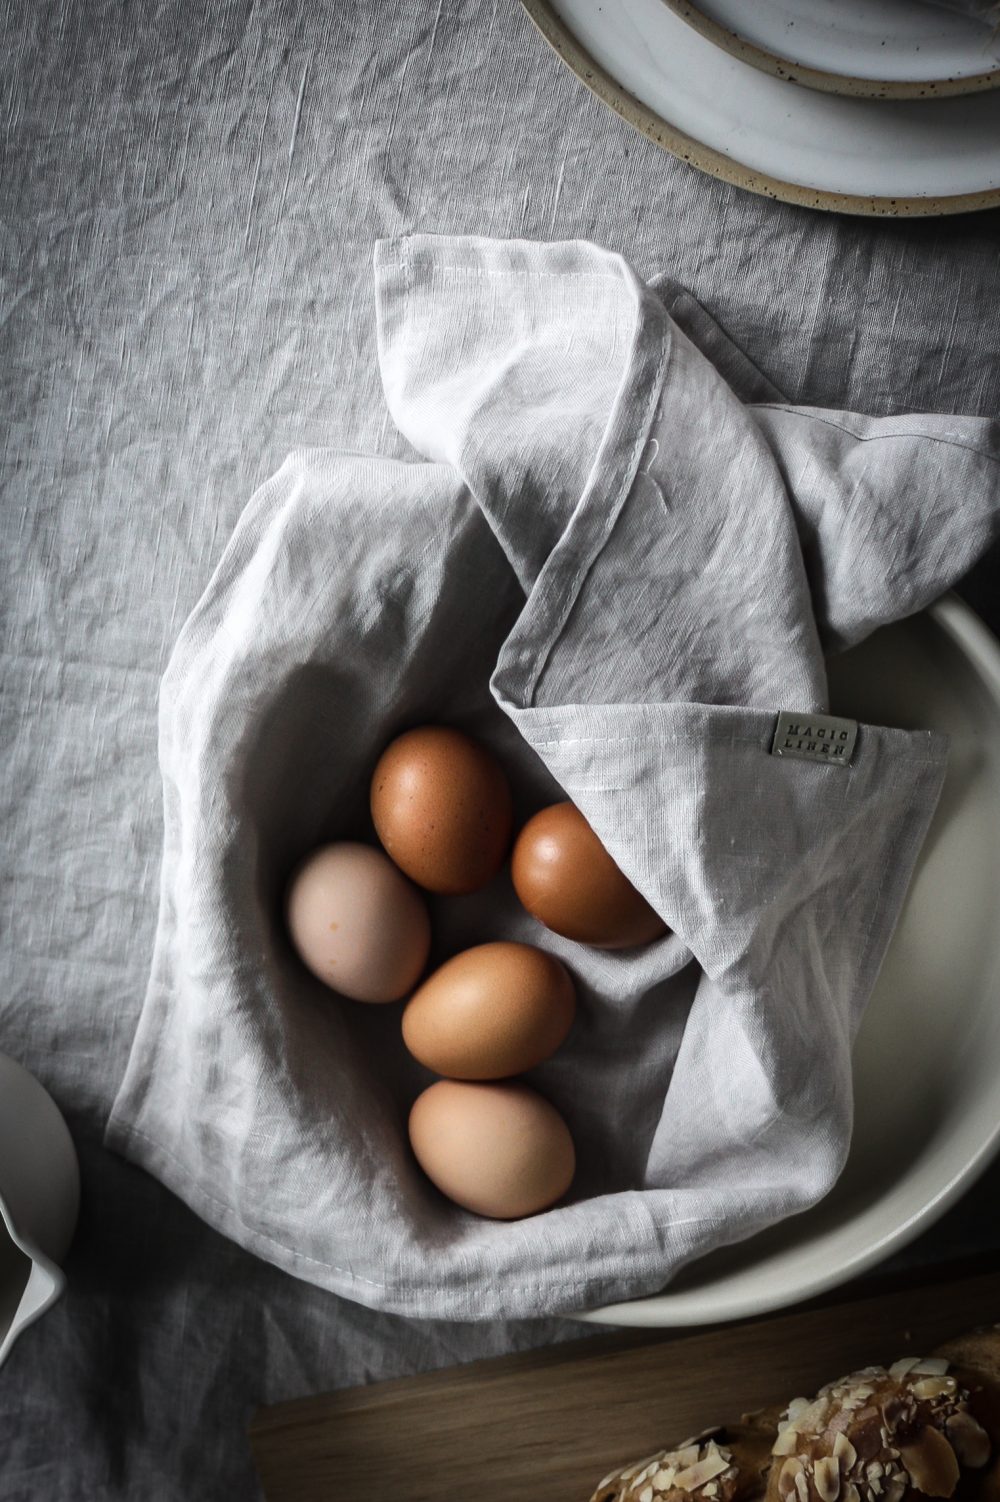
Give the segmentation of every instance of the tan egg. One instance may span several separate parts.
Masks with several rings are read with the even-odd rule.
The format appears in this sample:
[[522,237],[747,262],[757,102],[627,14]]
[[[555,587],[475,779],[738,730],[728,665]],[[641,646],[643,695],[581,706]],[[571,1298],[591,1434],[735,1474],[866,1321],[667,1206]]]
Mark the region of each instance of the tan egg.
[[378,837],[394,862],[415,882],[434,893],[457,894],[472,892],[487,884],[498,872],[509,847],[512,824],[512,800],[506,777],[494,757],[474,739],[450,727],[427,726],[408,731],[390,744],[377,763],[371,785],[371,811]]
[[559,960],[532,946],[510,942],[492,942],[466,950],[446,962],[423,983],[407,1003],[401,1026],[406,1046],[419,1061],[437,1073],[464,1080],[498,1079],[528,1070],[553,1054],[570,1030],[575,1011],[575,992],[569,973]]
[[512,855],[511,874],[516,893],[526,909],[553,932],[585,944],[608,949],[627,948],[647,944],[667,933],[667,926],[617,866],[579,810],[569,801],[546,807],[527,822],[517,839]]
[[375,1003],[393,1002],[408,994],[423,973],[430,945],[430,923],[423,898],[380,850],[354,842],[341,842],[317,849],[298,869],[290,884],[286,907],[287,922],[293,944],[307,967],[324,983],[352,1000]]
[[552,1105],[528,1086],[510,1082],[485,1084],[440,1080],[423,1092],[413,1105],[409,1120],[410,1143],[422,1169],[442,1193],[464,1208],[484,1217],[508,1220],[532,1215],[556,1203],[569,1189],[575,1170],[575,1151],[567,1125]]

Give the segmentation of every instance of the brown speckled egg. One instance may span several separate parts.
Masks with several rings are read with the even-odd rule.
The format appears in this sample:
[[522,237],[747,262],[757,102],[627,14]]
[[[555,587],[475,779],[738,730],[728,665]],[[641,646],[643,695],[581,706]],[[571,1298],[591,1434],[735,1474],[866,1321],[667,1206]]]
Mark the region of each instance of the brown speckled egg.
[[503,863],[510,841],[512,818],[511,796],[505,775],[494,757],[474,739],[450,727],[426,726],[406,732],[390,744],[376,766],[371,785],[371,810],[377,834],[388,854],[405,874],[427,890],[444,895],[473,892],[491,881]]
[[290,884],[286,907],[287,923],[292,940],[305,965],[324,983],[350,999],[382,1004],[403,998],[418,981],[426,963],[430,942],[430,924],[424,899],[380,850],[357,843],[341,842],[318,849],[299,867]]
[[487,1084],[440,1080],[423,1092],[413,1105],[409,1120],[410,1143],[421,1168],[444,1195],[463,1207],[484,1217],[508,1220],[532,1215],[554,1204],[568,1191],[575,1169],[575,1151],[567,1125],[552,1105],[528,1086],[510,1082]]
[[403,1038],[410,1052],[431,1070],[453,1078],[469,1080],[500,1079],[532,1068],[554,1053],[568,1034],[575,1013],[575,992],[569,973],[559,960],[534,947],[514,942],[492,942],[473,947],[448,960],[421,985],[407,1004],[402,1021]]
[[518,896],[527,910],[552,931],[576,941],[599,948],[617,949],[645,945],[667,933],[667,926],[611,858],[580,811],[569,800],[540,810],[523,828],[513,848],[511,875]]

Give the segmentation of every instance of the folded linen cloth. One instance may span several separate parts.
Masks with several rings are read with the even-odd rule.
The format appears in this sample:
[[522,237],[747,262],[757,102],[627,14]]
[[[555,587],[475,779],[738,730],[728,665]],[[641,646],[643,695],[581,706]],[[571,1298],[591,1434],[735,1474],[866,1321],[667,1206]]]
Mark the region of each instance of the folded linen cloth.
[[[986,420],[933,417],[873,419],[782,404],[681,288],[645,288],[621,259],[587,244],[538,245],[419,237],[378,247],[376,291],[382,379],[394,421],[430,462],[407,464],[317,450],[293,456],[255,496],[175,650],[160,694],[165,843],[161,908],[150,987],[107,1141],[160,1177],[215,1226],[284,1268],[362,1302],[418,1316],[489,1318],[564,1313],[661,1289],[684,1263],[816,1202],[837,1179],[851,1127],[850,1049],[938,795],[946,752],[942,736],[862,725],[848,766],[771,755],[779,711],[810,717],[827,709],[824,655],[929,602],[970,566],[998,529],[1000,432]],[[438,956],[498,936],[530,941],[563,957],[577,979],[580,1013],[567,1045],[529,1077],[565,1114],[578,1145],[579,1171],[567,1203],[519,1223],[482,1221],[445,1202],[421,1176],[405,1144],[407,1106],[430,1077],[402,1049],[398,1009],[344,1003],[304,973],[281,932],[281,889],[296,858],[324,838],[369,836],[365,792],[376,754],[402,727],[430,720],[457,723],[491,743],[511,773],[520,812],[569,795],[672,930],[662,941],[635,952],[595,952],[546,932],[518,906],[506,874],[474,897],[431,901]],[[752,389],[745,405],[715,366]]]

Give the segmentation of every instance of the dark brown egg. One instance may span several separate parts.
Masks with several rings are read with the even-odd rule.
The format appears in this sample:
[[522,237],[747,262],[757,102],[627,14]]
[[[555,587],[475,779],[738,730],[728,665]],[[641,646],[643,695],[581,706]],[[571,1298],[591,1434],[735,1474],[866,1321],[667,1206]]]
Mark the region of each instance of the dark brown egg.
[[457,1079],[474,1080],[500,1079],[531,1069],[554,1053],[568,1034],[575,1012],[575,991],[568,971],[558,959],[533,946],[510,942],[492,942],[473,947],[449,959],[422,984],[408,1002],[402,1018],[403,1042],[418,1060],[437,1073]]
[[509,848],[512,823],[512,800],[506,777],[494,757],[474,739],[450,727],[426,726],[406,732],[390,744],[376,766],[371,785],[371,811],[378,838],[395,864],[418,885],[437,894],[471,893],[487,884],[497,874]]
[[512,880],[522,904],[549,929],[563,936],[596,947],[613,949],[633,947],[650,943],[667,932],[667,926],[611,858],[580,811],[568,800],[541,810],[524,827],[516,840],[512,857]]

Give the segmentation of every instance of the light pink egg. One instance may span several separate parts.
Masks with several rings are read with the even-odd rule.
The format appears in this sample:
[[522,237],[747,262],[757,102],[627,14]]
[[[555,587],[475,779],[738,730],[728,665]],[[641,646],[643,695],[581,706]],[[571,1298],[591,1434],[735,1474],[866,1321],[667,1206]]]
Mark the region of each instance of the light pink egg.
[[413,989],[425,968],[430,944],[430,926],[426,906],[420,894],[381,851],[359,843],[340,842],[317,849],[299,868],[291,881],[287,901],[287,923],[294,946],[307,967],[323,982],[347,998],[362,1002],[385,1003],[401,999]]
[[557,1202],[568,1191],[575,1172],[575,1150],[566,1122],[551,1104],[531,1088],[519,1082],[473,1083],[443,1079],[431,1085],[415,1100],[408,1122],[412,1149],[421,1168],[443,1194],[461,1206],[483,1217],[509,1220],[533,1215]]

